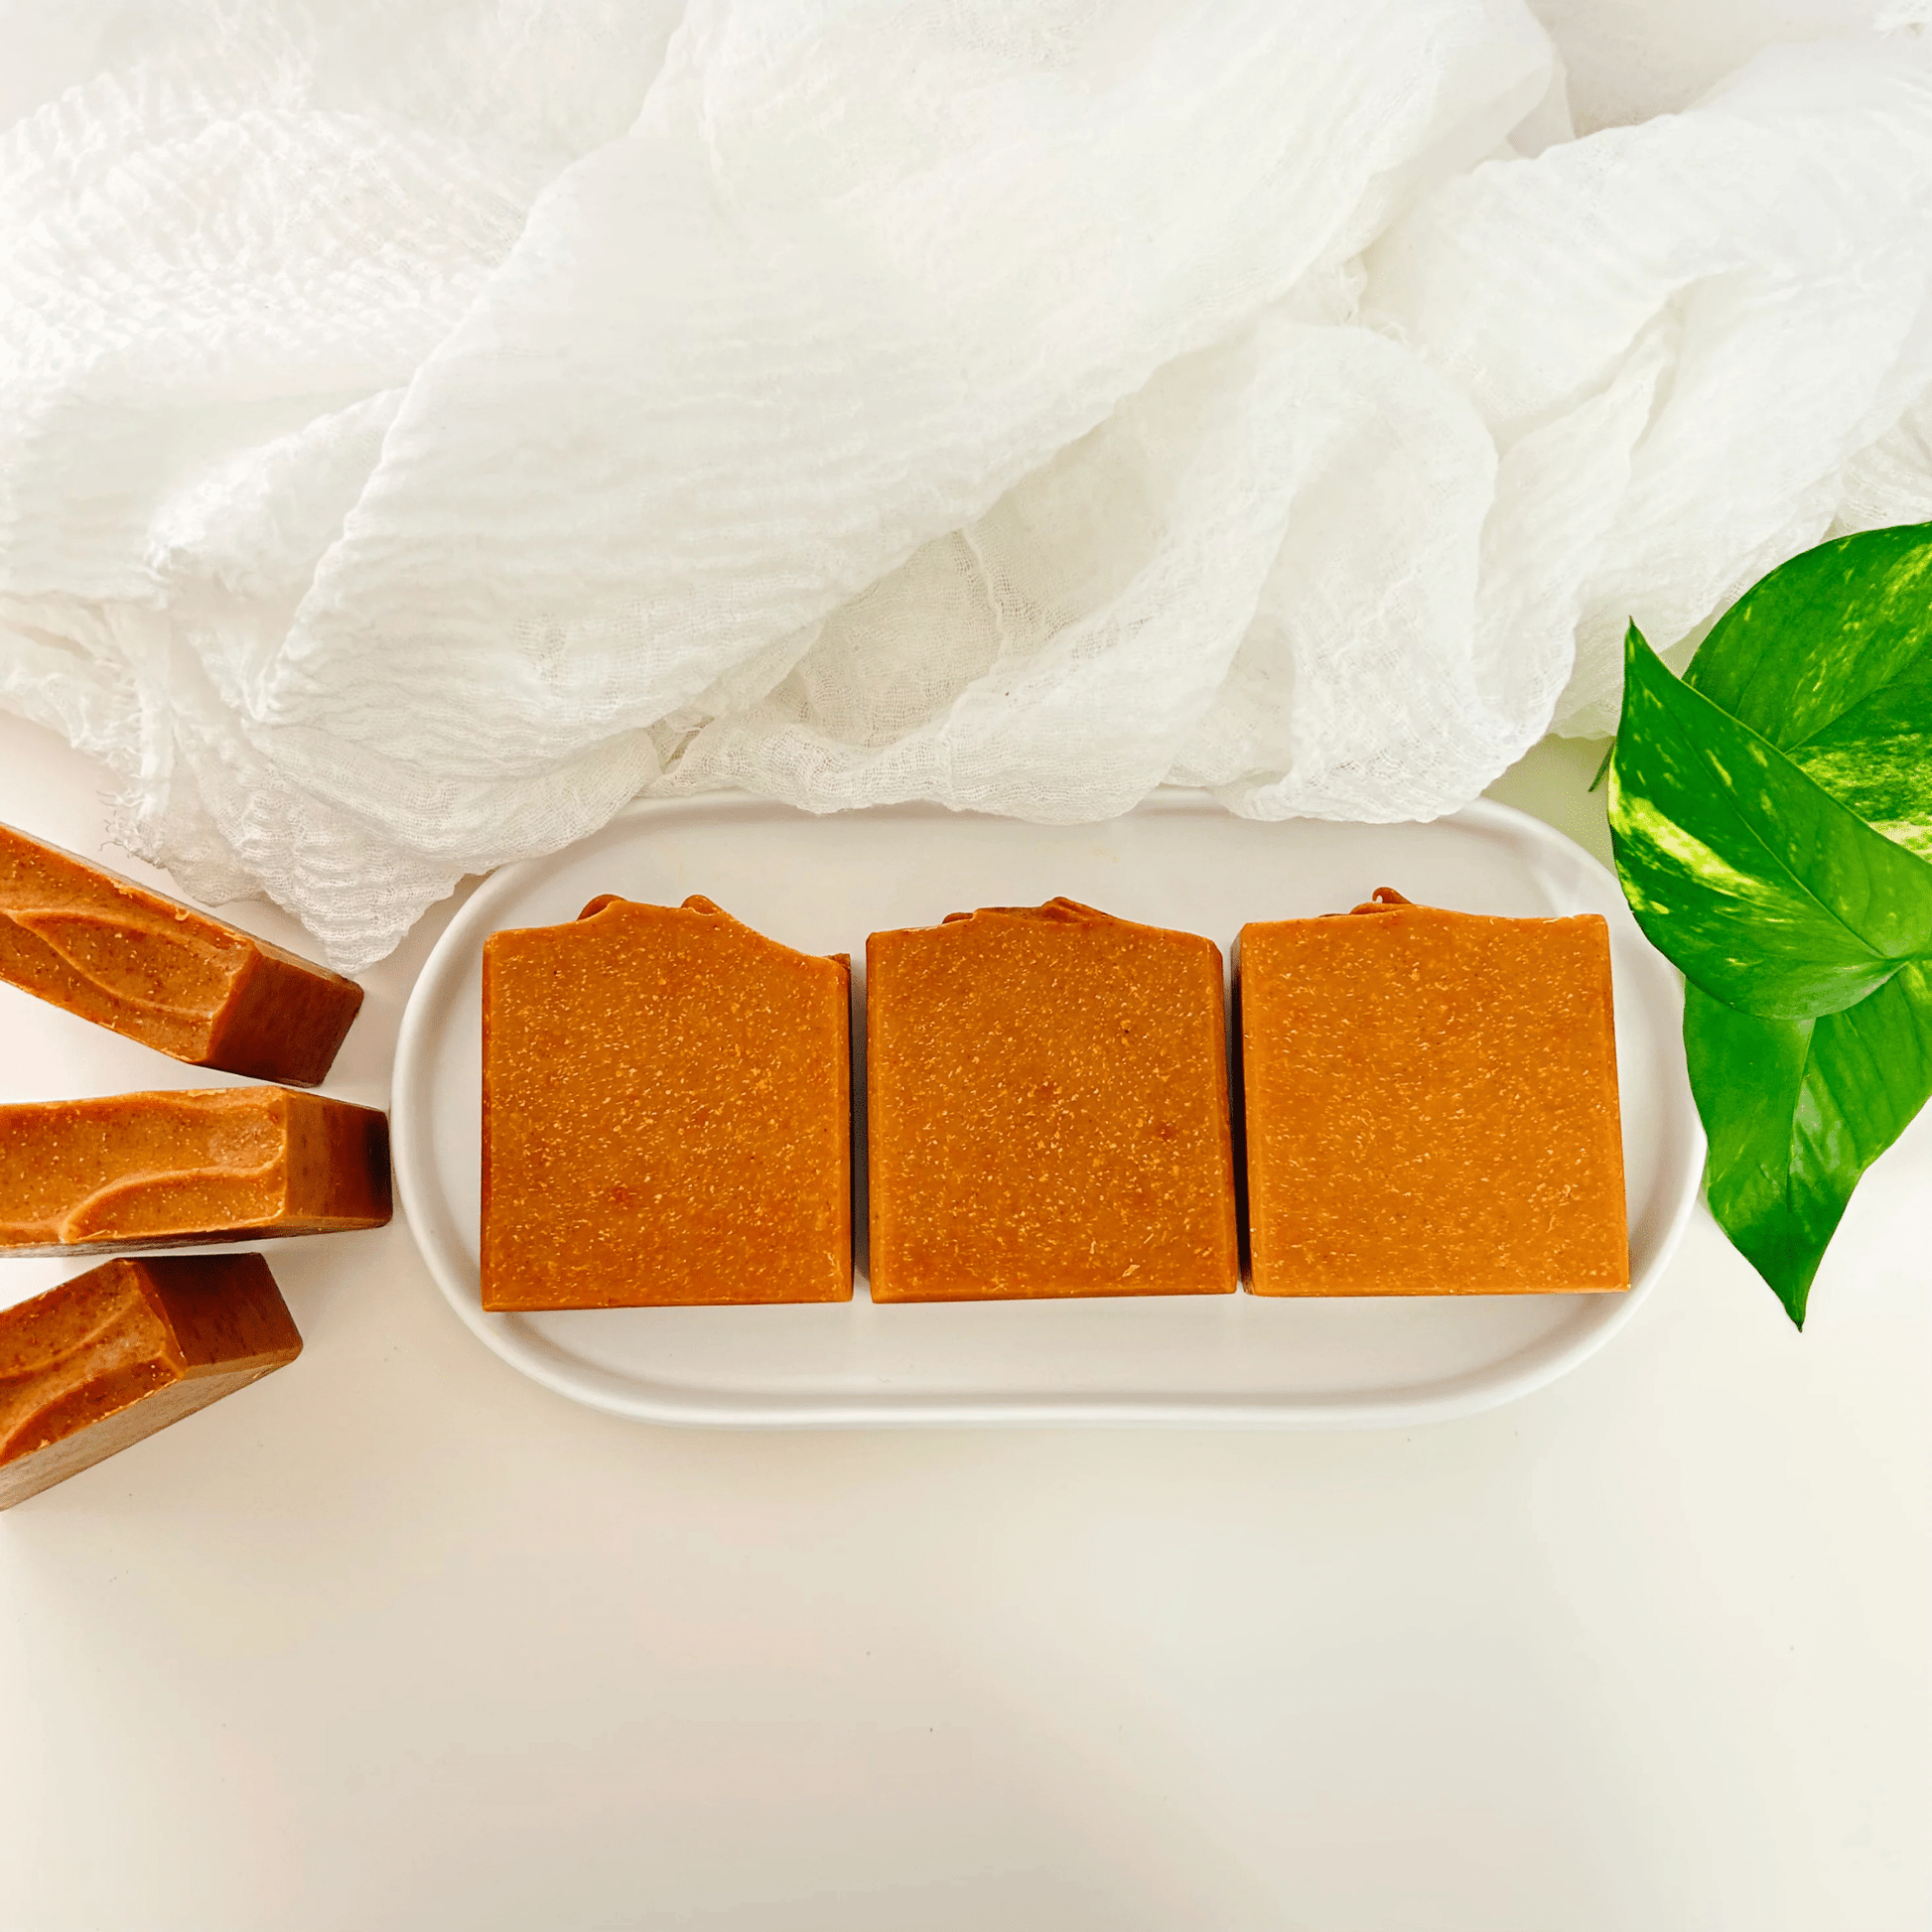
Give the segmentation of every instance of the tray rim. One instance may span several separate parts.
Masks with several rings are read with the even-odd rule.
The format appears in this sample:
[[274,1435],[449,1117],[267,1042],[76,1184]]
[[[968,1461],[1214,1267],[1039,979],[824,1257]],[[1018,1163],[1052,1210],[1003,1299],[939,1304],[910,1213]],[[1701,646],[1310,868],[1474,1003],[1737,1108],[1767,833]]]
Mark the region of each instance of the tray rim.
[[[400,1024],[391,1084],[391,1140],[398,1208],[430,1276],[465,1326],[510,1367],[561,1395],[602,1411],[664,1426],[730,1429],[843,1429],[1069,1427],[1311,1430],[1403,1428],[1469,1415],[1512,1402],[1563,1377],[1594,1354],[1629,1324],[1671,1263],[1701,1194],[1705,1135],[1692,1107],[1687,1160],[1670,1181],[1669,1220],[1651,1261],[1590,1326],[1539,1338],[1502,1362],[1364,1399],[1359,1394],[1140,1396],[978,1392],[855,1398],[845,1394],[804,1399],[657,1384],[510,1342],[512,1317],[485,1312],[476,1299],[452,1229],[436,1224],[429,1039],[445,980],[466,969],[468,953],[490,931],[489,909],[571,847],[504,865],[485,877],[437,939],[409,992]],[[1614,875],[1587,850],[1532,813],[1483,796],[1429,823],[1469,825],[1529,838],[1601,877],[1620,897]],[[631,800],[601,827],[726,805],[809,818],[817,815],[734,787],[685,795]],[[1124,816],[1167,805],[1218,803],[1208,791],[1162,785]],[[1655,987],[1681,1004],[1682,978],[1654,948],[1640,955]],[[919,812],[937,817],[978,817],[923,800],[835,815],[842,817]]]

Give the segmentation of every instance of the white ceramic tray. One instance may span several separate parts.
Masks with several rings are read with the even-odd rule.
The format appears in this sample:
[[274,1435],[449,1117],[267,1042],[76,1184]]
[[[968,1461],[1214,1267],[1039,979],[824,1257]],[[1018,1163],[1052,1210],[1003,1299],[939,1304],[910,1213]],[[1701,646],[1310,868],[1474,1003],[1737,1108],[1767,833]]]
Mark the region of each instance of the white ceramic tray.
[[[656,1422],[734,1426],[1132,1425],[1314,1427],[1403,1426],[1491,1406],[1552,1380],[1591,1353],[1633,1314],[1672,1251],[1697,1194],[1704,1143],[1684,1072],[1677,978],[1641,937],[1609,873],[1539,820],[1485,800],[1437,823],[1378,826],[1239,821],[1199,793],[1166,792],[1118,821],[1060,828],[905,806],[818,818],[731,794],[636,805],[571,849],[498,871],[466,903],[430,956],[404,1015],[395,1069],[392,1134],[401,1202],[429,1268],[460,1317],[496,1353],[534,1379],[582,1402]],[[862,1283],[851,1305],[486,1314],[479,1297],[481,945],[493,929],[566,921],[602,892],[672,904],[699,891],[766,933],[803,950],[851,953],[860,1014],[865,935],[873,929],[935,921],[952,910],[1067,896],[1130,918],[1207,933],[1227,950],[1243,921],[1345,909],[1385,884],[1420,901],[1518,916],[1599,910],[1611,924],[1633,1277],[1628,1295],[1323,1301],[1224,1297],[873,1307]]]

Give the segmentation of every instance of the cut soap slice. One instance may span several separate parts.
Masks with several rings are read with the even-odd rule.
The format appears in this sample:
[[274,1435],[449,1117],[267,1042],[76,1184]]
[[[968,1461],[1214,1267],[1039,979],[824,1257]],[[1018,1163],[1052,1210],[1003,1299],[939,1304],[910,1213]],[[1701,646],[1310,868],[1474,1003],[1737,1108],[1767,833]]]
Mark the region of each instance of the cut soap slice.
[[1351,914],[1249,924],[1241,930],[1237,967],[1253,1292],[1276,1297],[1621,1291],[1629,1285],[1608,933],[1603,917],[1498,918],[1412,904],[1385,887]]
[[493,1311],[849,1300],[852,1292],[849,965],[844,958],[805,955],[755,932],[698,896],[673,908],[605,897],[594,899],[575,923],[492,933],[483,948],[483,1304]]
[[302,1342],[267,1265],[258,1255],[222,1255],[149,1260],[116,1259],[0,1313],[0,1510],[46,1489],[286,1364],[300,1353]]
[[90,1244],[149,1249],[365,1228],[387,1222],[391,1212],[386,1119],[373,1109],[277,1087],[148,1092],[97,1099],[0,1106],[0,1252],[53,1255]]
[[187,1062],[265,1079],[311,1086],[324,1078],[364,995],[359,985],[220,921],[7,826],[0,826],[0,978],[64,1010]]
[[929,927],[874,933],[868,941],[867,1013],[872,1292],[875,1302],[1229,1293],[1239,1281],[1221,953],[1208,938],[1132,923],[1061,898],[1035,908],[988,908]]

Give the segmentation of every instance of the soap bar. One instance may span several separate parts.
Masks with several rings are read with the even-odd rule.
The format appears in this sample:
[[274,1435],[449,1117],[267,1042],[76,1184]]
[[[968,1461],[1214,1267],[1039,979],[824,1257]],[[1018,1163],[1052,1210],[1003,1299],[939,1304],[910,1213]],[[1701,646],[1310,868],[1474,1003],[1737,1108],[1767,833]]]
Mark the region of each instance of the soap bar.
[[987,908],[931,926],[874,933],[867,943],[867,1017],[871,1284],[875,1302],[1229,1293],[1238,1285],[1238,1260],[1221,952],[1206,937],[1139,925],[1059,897],[1035,908]]
[[312,1086],[324,1078],[363,997],[358,985],[207,915],[8,827],[0,826],[0,978],[65,1010],[187,1062],[276,1081]]
[[60,1482],[295,1359],[303,1345],[269,1269],[258,1255],[224,1255],[151,1260],[114,1259],[38,1297],[0,1311],[0,1510]]
[[843,958],[806,955],[755,932],[700,896],[669,908],[602,896],[571,924],[494,932],[483,945],[483,1306],[497,1311],[850,1300],[852,1290],[849,966]]
[[1629,1284],[1608,932],[1601,916],[1506,919],[1413,904],[1384,888],[1350,914],[1248,924],[1240,932],[1237,968],[1253,1292],[1271,1296],[1354,1296],[1615,1291]]
[[334,1099],[272,1087],[146,1092],[96,1099],[0,1106],[0,1253],[57,1254],[87,1243],[146,1249],[371,1227],[391,1217],[386,1118],[381,1113]]

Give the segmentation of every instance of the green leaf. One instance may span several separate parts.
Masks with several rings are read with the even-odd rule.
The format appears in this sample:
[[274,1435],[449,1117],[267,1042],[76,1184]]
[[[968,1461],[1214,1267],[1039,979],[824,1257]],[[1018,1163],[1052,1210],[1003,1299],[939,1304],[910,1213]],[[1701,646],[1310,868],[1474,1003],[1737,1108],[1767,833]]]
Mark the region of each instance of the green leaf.
[[1721,1225],[1802,1327],[1811,1283],[1858,1180],[1932,1096],[1932,971],[1911,965],[1854,1007],[1813,1020],[1769,1020],[1737,1012],[1693,988],[1686,989],[1685,1041],[1693,1087],[1709,1140],[1708,1200]]
[[1812,778],[1883,834],[1932,859],[1932,525],[1911,525],[1861,533],[1811,549],[1766,576],[1726,613],[1701,645],[1684,681],[1785,752]]
[[1711,1145],[1706,1190],[1715,1215],[1801,1326],[1817,1268],[1861,1176],[1932,1096],[1932,970],[1923,938],[1932,903],[1932,525],[1869,532],[1817,547],[1769,574],[1718,621],[1679,685],[1631,631],[1624,719],[1612,767],[1612,813],[1620,876],[1644,929],[1688,974],[1685,1037],[1692,1082]]
[[1804,1019],[1854,1006],[1909,962],[1932,960],[1932,868],[1876,832],[1795,765],[1776,746],[1669,672],[1632,624],[1627,635],[1623,710],[1611,766],[1610,822],[1619,878],[1645,934],[1698,986],[1726,1005],[1769,1018]]

